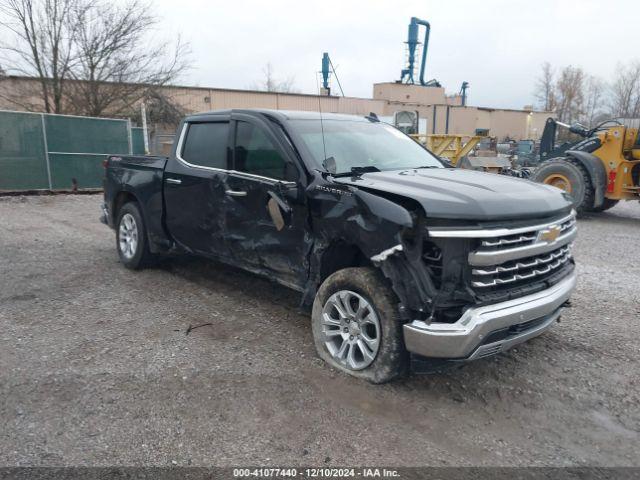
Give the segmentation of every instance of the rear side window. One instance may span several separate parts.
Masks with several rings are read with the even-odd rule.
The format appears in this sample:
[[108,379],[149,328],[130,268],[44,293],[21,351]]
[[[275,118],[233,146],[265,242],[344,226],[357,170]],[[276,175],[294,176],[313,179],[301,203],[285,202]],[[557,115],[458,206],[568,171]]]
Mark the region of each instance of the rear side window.
[[261,129],[247,122],[238,121],[236,131],[235,164],[235,170],[265,177],[281,180],[287,179],[286,164],[285,160],[276,147]]
[[223,169],[227,169],[227,148],[229,128],[229,122],[217,122],[213,123],[191,123],[188,128],[184,146],[181,155],[183,159],[189,163],[200,166],[211,167]]

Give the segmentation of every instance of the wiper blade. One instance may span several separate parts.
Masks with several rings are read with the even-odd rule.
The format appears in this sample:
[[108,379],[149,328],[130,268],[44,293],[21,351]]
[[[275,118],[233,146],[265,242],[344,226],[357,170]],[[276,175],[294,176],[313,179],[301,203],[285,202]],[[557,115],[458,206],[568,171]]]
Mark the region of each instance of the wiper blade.
[[361,174],[375,172],[380,172],[381,170],[374,166],[355,166],[357,167],[352,167],[350,172],[343,172],[331,175],[335,177],[360,176]]

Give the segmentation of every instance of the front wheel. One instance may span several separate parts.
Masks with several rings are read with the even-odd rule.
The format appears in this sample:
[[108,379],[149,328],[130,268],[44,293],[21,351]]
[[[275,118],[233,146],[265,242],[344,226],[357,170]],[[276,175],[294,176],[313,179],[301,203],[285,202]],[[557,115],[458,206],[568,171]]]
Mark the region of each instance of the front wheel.
[[536,182],[554,186],[564,191],[572,197],[573,201],[573,205],[577,212],[581,213],[592,210],[595,197],[595,191],[592,185],[587,171],[578,163],[569,157],[563,157],[546,161],[539,166],[530,178]]
[[403,340],[402,327],[397,308],[397,299],[378,271],[372,268],[348,268],[338,271],[328,277],[319,288],[314,302],[312,314],[312,326],[315,345],[319,356],[333,367],[356,377],[365,379],[373,383],[385,383],[402,375],[407,371],[408,357]]

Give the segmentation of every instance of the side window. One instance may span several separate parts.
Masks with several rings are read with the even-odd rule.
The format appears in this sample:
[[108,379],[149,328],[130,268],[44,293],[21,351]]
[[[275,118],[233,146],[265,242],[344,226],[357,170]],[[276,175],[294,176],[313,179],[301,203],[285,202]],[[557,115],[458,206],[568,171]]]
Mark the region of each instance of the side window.
[[261,129],[247,122],[237,121],[235,148],[235,170],[265,177],[282,180],[287,180],[287,173],[286,162],[276,147]]
[[227,169],[227,149],[229,126],[228,122],[191,123],[188,128],[184,145],[182,150],[181,157],[189,163],[200,166],[211,167],[223,169]]

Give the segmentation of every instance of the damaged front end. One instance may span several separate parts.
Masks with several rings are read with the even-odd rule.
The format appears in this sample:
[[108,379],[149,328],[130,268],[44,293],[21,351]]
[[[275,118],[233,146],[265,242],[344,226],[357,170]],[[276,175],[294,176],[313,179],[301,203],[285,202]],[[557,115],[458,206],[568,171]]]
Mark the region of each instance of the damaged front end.
[[[463,220],[429,219],[422,206],[412,199],[370,189],[319,180],[309,187],[311,218],[316,236],[310,256],[310,274],[305,297],[311,299],[324,278],[323,269],[328,257],[333,257],[354,245],[365,258],[356,261],[356,265],[373,265],[383,273],[397,297],[406,348],[411,353],[415,372],[422,370],[427,361],[468,361],[498,353],[541,333],[558,320],[561,308],[567,301],[576,283],[573,260],[570,253],[571,244],[576,234],[575,214],[566,212],[544,220],[490,222],[486,221],[467,222]],[[324,273],[355,264],[350,262],[331,266]],[[332,251],[336,241],[340,247]]]
[[460,317],[464,308],[475,303],[476,299],[466,280],[466,275],[468,271],[466,258],[469,251],[469,239],[459,239],[446,242],[436,239],[429,238],[423,217],[418,217],[414,228],[402,230],[398,235],[400,243],[370,258],[391,282],[393,289],[400,301],[401,318],[408,321],[418,319],[428,323],[439,321],[448,322]]
[[[399,313],[404,322],[419,320],[427,322],[440,321],[453,321],[461,316],[465,308],[476,303],[476,298],[469,287],[467,261],[470,239],[458,239],[446,241],[429,237],[425,213],[420,205],[407,199],[389,198],[366,189],[326,182],[319,178],[308,190],[313,230],[316,236],[310,256],[310,273],[305,295],[306,300],[311,302],[317,288],[328,272],[344,266],[339,264],[326,269],[326,264],[351,245],[355,245],[365,258],[360,260],[379,268],[388,280],[399,301]],[[341,245],[339,252],[332,251],[332,245]]]
[[403,313],[411,317],[404,326],[405,347],[413,354],[414,368],[430,370],[428,359],[467,361],[497,354],[542,333],[558,320],[561,312],[576,284],[571,246],[577,232],[575,213],[563,217],[527,225],[518,224],[500,228],[476,225],[472,229],[439,227],[414,229],[403,233],[402,242],[373,258],[391,282],[402,304]]

